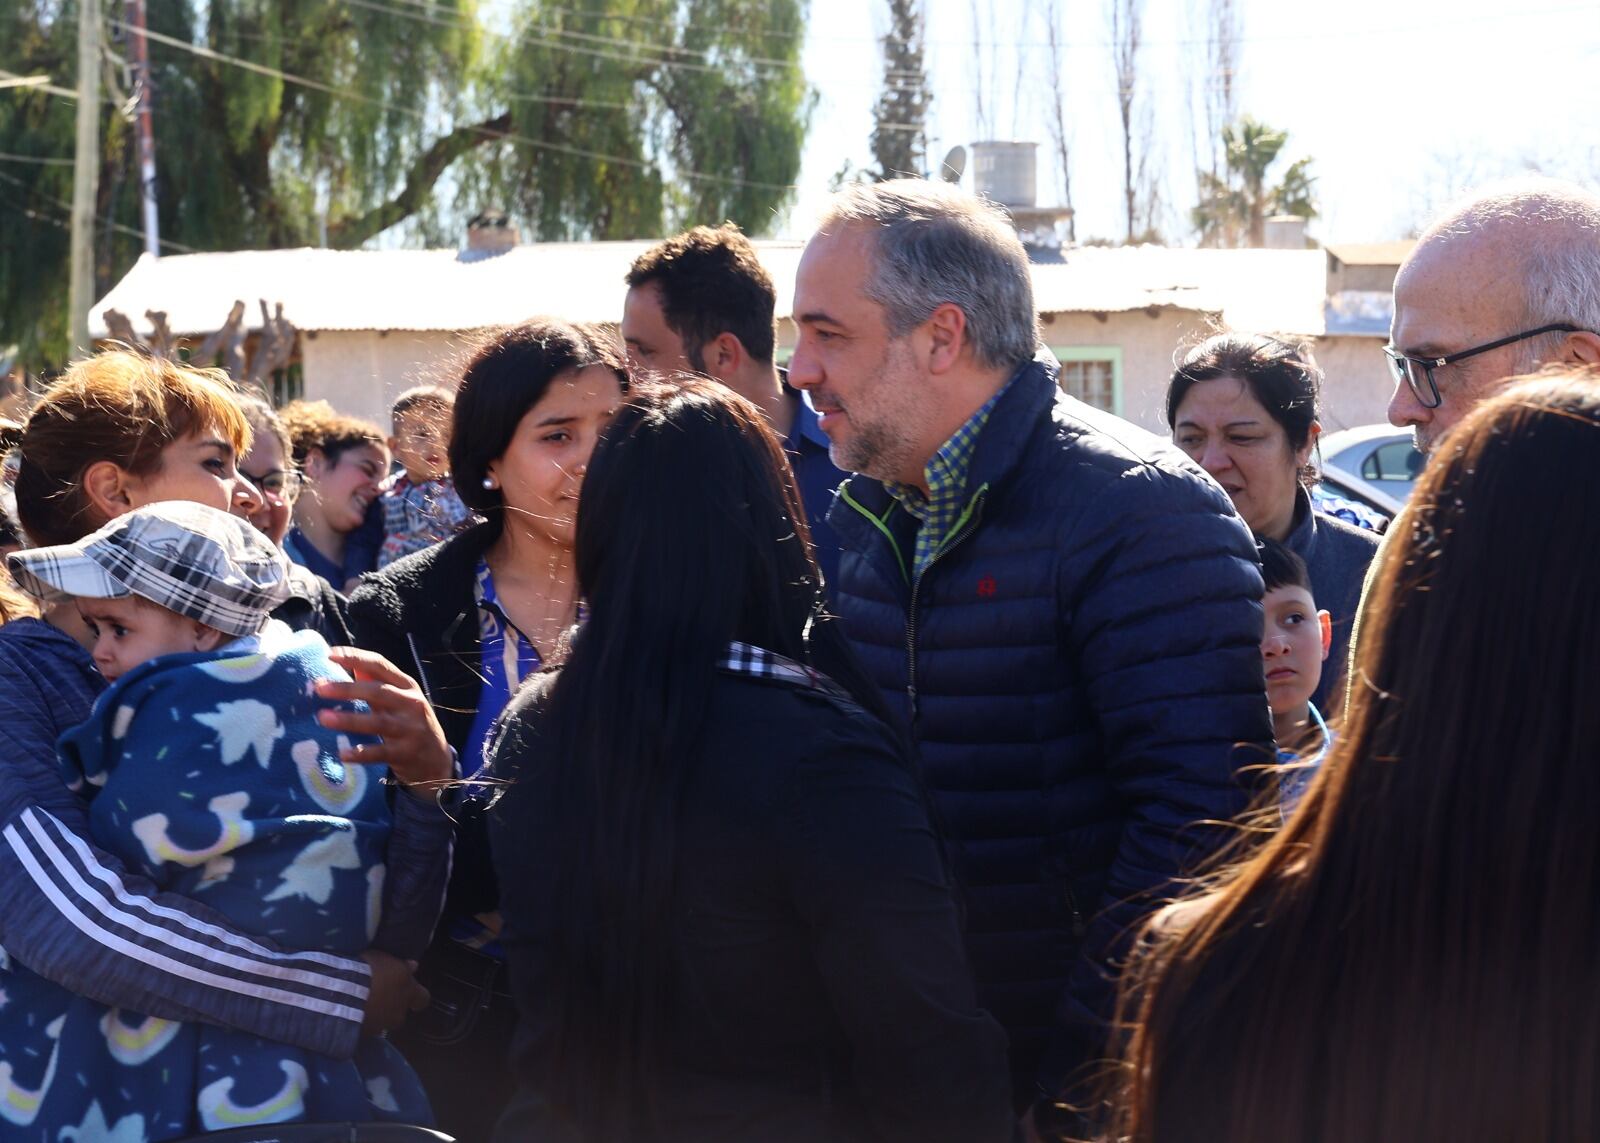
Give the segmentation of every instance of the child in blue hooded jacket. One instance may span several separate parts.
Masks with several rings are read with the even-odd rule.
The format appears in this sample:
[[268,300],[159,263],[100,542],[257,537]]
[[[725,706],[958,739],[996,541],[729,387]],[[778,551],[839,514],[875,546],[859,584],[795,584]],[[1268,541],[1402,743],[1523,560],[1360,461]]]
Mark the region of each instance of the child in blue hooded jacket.
[[[87,721],[62,736],[59,759],[69,786],[87,797],[93,841],[160,886],[209,904],[242,930],[288,945],[350,957],[371,946],[414,958],[426,943],[432,918],[384,922],[381,903],[390,815],[380,783],[339,760],[340,739],[317,720],[316,681],[344,677],[320,637],[267,620],[287,589],[286,557],[247,523],[210,507],[170,501],[127,513],[77,544],[18,552],[8,561],[19,583],[39,596],[72,596],[94,635],[94,663],[110,682]],[[415,1074],[384,1040],[367,1040],[345,1061],[209,1024],[158,1019],[75,996],[13,964],[0,1025],[0,1137],[54,1141],[63,1137],[159,1140],[265,1123],[386,1120],[426,1124],[432,1115]],[[331,989],[317,1001],[331,1010],[358,1002]]]

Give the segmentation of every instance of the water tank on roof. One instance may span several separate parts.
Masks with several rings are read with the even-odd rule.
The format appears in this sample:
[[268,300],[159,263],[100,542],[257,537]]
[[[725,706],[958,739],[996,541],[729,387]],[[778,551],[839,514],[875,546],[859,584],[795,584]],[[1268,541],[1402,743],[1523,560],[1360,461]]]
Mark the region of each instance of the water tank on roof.
[[1264,220],[1264,246],[1269,249],[1302,250],[1307,248],[1306,236],[1308,219],[1294,215],[1271,215]]
[[1034,207],[1037,202],[1036,181],[1037,143],[1017,141],[988,141],[971,144],[974,192],[1007,207]]

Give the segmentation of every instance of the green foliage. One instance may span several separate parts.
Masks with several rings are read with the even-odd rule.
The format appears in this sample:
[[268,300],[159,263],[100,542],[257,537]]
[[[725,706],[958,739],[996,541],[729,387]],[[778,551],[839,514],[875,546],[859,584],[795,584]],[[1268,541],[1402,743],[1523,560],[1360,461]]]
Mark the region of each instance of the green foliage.
[[1269,171],[1288,144],[1288,132],[1270,127],[1247,115],[1222,129],[1222,145],[1225,167],[1221,174],[1198,171],[1199,201],[1191,213],[1191,221],[1205,247],[1263,246],[1265,218],[1272,213],[1295,214],[1308,219],[1317,217],[1309,157],[1290,163],[1276,186],[1269,184]]
[[770,229],[796,178],[813,97],[800,68],[805,8],[803,0],[562,0],[562,6],[523,0],[516,12],[516,34],[492,56],[490,101],[514,109],[518,133],[534,142],[485,148],[468,160],[464,183],[474,194],[507,202],[540,240],[650,237],[688,225],[732,220],[752,234]]
[[[162,238],[176,251],[293,247],[317,243],[324,222],[329,245],[353,248],[402,221],[409,240],[458,241],[466,218],[497,201],[512,209],[532,236],[549,239],[650,237],[685,223],[731,219],[757,234],[771,227],[796,177],[813,97],[799,68],[806,0],[519,0],[506,37],[485,32],[470,0],[148,0]],[[0,344],[18,342],[30,367],[59,364],[65,357],[71,167],[0,162]],[[108,91],[102,126],[96,294],[102,294],[130,267],[142,248],[134,140],[124,89]],[[0,0],[0,68],[76,86],[76,0]],[[0,152],[71,158],[75,104],[59,96],[0,90]],[[104,7],[111,52],[125,59],[120,2]],[[248,62],[268,74],[204,55],[206,51]],[[160,41],[163,36],[202,49],[202,54]],[[218,298],[219,324],[233,298]]]

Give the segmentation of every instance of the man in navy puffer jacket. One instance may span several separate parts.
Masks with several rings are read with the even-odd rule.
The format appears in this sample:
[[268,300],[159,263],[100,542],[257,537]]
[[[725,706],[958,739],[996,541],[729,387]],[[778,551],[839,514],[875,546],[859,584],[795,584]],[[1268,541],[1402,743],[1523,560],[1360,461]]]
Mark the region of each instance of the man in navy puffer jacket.
[[947,185],[907,180],[850,189],[837,197],[799,264],[793,311],[799,332],[790,382],[810,392],[839,467],[861,473],[843,486],[829,516],[845,546],[835,597],[852,640],[912,738],[965,900],[969,951],[984,1003],[1008,1030],[1020,1111],[1081,1081],[1105,1053],[1115,990],[1112,967],[1130,929],[1222,840],[1248,799],[1237,767],[1270,758],[1239,747],[1272,741],[1259,652],[1262,584],[1252,539],[1223,492],[1195,467],[1152,437],[1059,392],[1053,361],[1033,359],[1039,342],[1027,258],[1003,213]]

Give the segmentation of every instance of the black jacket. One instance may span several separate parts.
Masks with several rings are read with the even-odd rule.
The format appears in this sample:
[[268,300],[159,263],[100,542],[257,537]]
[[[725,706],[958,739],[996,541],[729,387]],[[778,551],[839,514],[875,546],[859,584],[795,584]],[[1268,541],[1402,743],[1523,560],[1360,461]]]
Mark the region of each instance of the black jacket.
[[[808,685],[723,671],[714,686],[704,739],[687,764],[675,842],[674,941],[663,1025],[660,1122],[637,1137],[644,1143],[818,1143],[865,1140],[969,1143],[1009,1140],[1013,1123],[1003,1032],[978,1005],[941,856],[918,785],[892,732],[828,684]],[[546,999],[561,983],[551,977],[560,830],[556,767],[544,765],[520,718],[527,690],[510,707],[494,766],[510,784],[490,817],[503,894],[504,936],[521,1020],[512,1056],[520,1090],[495,1139],[572,1143],[580,1138],[550,1105],[545,1079],[554,1038]]]
[[[1247,804],[1236,765],[1268,758],[1272,735],[1260,657],[1262,581],[1252,538],[1223,492],[1176,450],[1059,392],[1053,362],[1024,365],[1000,398],[978,437],[968,478],[965,520],[914,583],[909,576],[916,523],[881,484],[859,474],[844,486],[830,516],[846,547],[835,597],[851,643],[912,737],[966,900],[969,951],[983,1002],[1008,1030],[1019,1089],[1036,1077],[1048,1087],[1099,1056],[1115,995],[1109,967],[1123,938],[1225,832],[1201,823],[1227,822]],[[1261,752],[1235,757],[1241,742],[1261,744]]]
[[[356,645],[379,653],[416,678],[437,715],[446,738],[458,753],[464,752],[477,711],[481,689],[479,628],[473,588],[477,562],[499,535],[499,523],[479,524],[443,543],[394,562],[381,571],[365,575],[349,600],[349,618]],[[494,910],[497,898],[485,824],[471,802],[460,807],[454,862],[441,932],[448,932],[450,919]],[[477,766],[463,757],[463,768],[470,772]]]
[[[290,596],[272,612],[272,617],[281,621],[295,631],[315,630],[332,646],[356,645],[348,623],[348,601],[325,580],[300,565],[291,562],[289,580]],[[404,669],[404,663],[396,664]]]

